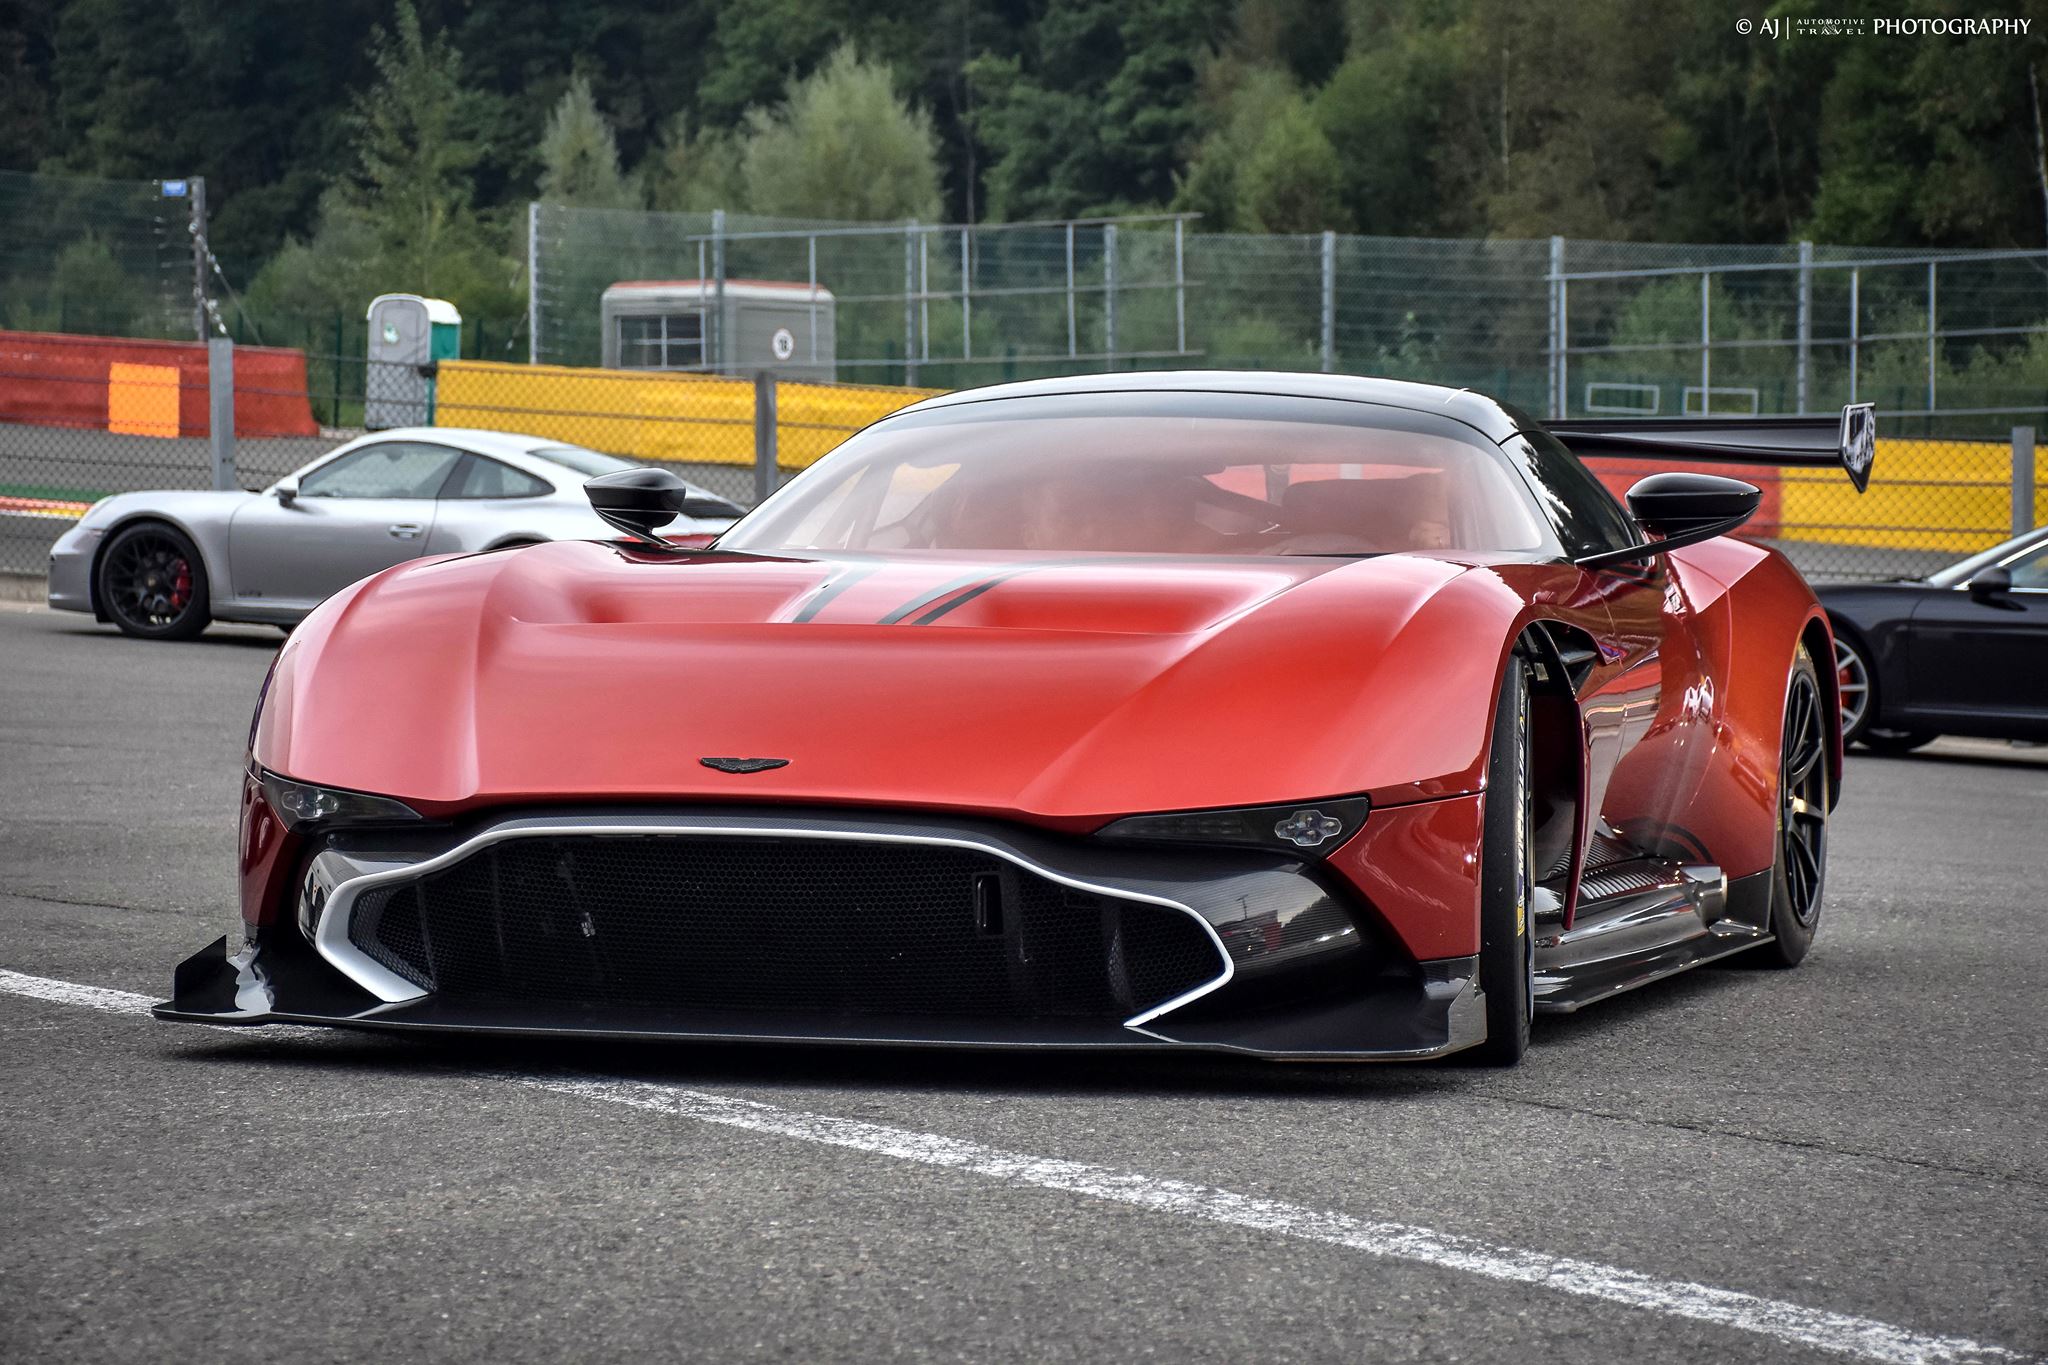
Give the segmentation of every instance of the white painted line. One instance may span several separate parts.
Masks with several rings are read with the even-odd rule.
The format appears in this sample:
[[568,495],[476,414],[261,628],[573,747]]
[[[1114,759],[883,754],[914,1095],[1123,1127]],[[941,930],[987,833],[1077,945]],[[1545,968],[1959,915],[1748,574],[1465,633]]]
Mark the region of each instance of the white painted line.
[[[1391,1221],[1377,1221],[1234,1193],[1220,1188],[1013,1152],[952,1138],[801,1111],[652,1082],[491,1072],[488,1076],[532,1089],[801,1141],[821,1144],[1144,1209],[1148,1211],[1320,1243],[1741,1330],[1758,1336],[1891,1365],[2028,1361],[2016,1351],[1966,1338],[1926,1334],[1870,1319],[1680,1280],[1664,1279],[1600,1263],[1528,1251]],[[0,992],[126,1014],[147,1010],[146,996],[36,977],[0,969]]]
[[152,1002],[149,997],[128,992],[26,975],[0,968],[0,990],[23,997],[120,1013],[146,1011]]

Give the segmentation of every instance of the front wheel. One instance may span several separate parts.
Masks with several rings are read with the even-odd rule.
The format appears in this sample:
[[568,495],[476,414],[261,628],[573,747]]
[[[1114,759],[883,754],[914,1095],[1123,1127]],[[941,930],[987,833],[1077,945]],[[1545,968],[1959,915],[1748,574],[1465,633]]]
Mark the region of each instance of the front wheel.
[[1830,795],[1827,731],[1817,674],[1812,657],[1803,646],[1797,652],[1788,685],[1781,741],[1781,773],[1770,921],[1774,941],[1750,955],[1761,964],[1789,968],[1797,965],[1807,953],[1818,925],[1825,875]]
[[205,564],[190,539],[174,527],[154,521],[127,526],[113,537],[101,554],[97,575],[98,603],[123,634],[142,638],[183,640],[198,636],[210,622],[209,590]]
[[1535,883],[1528,673],[1520,656],[1510,658],[1496,707],[1485,797],[1481,868],[1479,983],[1484,996],[1487,1038],[1467,1055],[1483,1065],[1511,1066],[1519,1062],[1529,1046],[1534,994],[1531,900]]

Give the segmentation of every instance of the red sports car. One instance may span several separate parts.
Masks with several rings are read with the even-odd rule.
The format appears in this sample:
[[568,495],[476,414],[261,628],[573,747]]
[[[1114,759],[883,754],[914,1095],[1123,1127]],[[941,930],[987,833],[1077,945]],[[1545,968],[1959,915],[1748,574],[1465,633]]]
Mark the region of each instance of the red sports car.
[[1414,1059],[1462,1051],[1505,1064],[1524,1053],[1533,1012],[1568,1009],[1732,953],[1796,965],[1815,934],[1841,752],[1827,619],[1803,579],[1777,551],[1725,537],[1758,503],[1748,483],[1691,471],[1645,478],[1622,509],[1573,451],[1733,463],[1844,463],[1861,484],[1874,446],[1868,409],[1825,420],[1546,425],[1468,390],[1336,376],[1188,372],[1047,380],[958,393],[909,407],[856,435],[706,548],[672,547],[658,533],[689,496],[666,471],[595,478],[589,495],[624,537],[408,562],[327,600],[283,647],[258,705],[242,809],[240,928],[180,965],[164,1019],[492,1032],[943,1045],[1210,1049],[1278,1058]]

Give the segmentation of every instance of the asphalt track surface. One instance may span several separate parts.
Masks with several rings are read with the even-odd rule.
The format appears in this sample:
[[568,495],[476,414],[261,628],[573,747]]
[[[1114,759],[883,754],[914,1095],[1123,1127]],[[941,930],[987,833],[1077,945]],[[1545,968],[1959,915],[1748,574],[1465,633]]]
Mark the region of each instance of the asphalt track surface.
[[171,964],[223,930],[232,914],[236,765],[275,632],[220,629],[189,645],[133,643],[82,618],[0,606],[0,1267],[0,1360],[695,1359],[2005,1361],[2048,1355],[2048,1051],[2043,1039],[2048,763],[1991,745],[1942,744],[1938,756],[1852,759],[1837,820],[1822,936],[1796,973],[1710,968],[1539,1028],[1521,1069],[1279,1067],[1200,1057],[1141,1060],[745,1048],[485,1045],[156,1024],[140,1008],[167,991]]

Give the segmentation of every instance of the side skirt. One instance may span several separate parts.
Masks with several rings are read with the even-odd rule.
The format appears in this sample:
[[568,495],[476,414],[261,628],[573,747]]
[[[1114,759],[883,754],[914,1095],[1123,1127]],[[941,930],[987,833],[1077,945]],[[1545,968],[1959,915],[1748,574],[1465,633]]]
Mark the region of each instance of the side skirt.
[[1539,919],[1535,967],[1536,1009],[1543,1013],[1569,1013],[1595,1002],[1770,941],[1768,918],[1770,871],[1730,880],[1712,866],[1684,866],[1646,859],[1611,865],[1588,877],[1571,930]]

